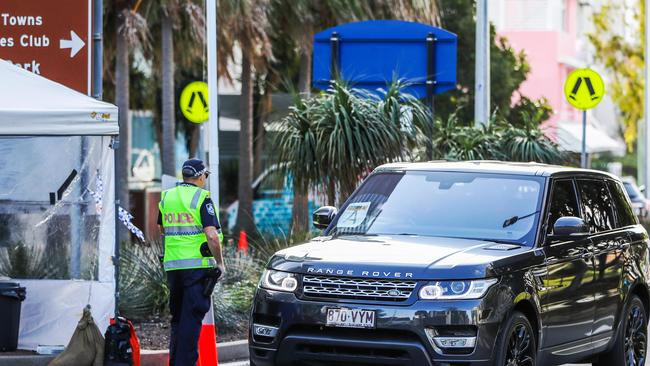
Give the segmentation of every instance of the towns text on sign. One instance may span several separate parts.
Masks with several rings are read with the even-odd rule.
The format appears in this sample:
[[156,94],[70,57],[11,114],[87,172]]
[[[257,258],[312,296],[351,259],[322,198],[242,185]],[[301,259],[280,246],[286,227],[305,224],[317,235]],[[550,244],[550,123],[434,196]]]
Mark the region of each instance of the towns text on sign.
[[85,94],[91,94],[90,74],[91,16],[92,0],[60,0],[54,1],[32,0],[1,0],[0,5],[0,59],[6,60],[35,73],[63,84]]

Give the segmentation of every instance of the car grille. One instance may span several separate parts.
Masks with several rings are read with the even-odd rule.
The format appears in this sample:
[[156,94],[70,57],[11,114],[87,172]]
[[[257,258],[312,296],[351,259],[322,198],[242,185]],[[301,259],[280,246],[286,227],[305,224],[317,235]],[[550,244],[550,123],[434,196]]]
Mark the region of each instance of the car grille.
[[322,276],[314,276],[308,275],[303,277],[303,294],[308,297],[328,298],[339,299],[357,299],[387,301],[398,302],[407,300],[411,295],[417,284],[417,281],[346,278]]

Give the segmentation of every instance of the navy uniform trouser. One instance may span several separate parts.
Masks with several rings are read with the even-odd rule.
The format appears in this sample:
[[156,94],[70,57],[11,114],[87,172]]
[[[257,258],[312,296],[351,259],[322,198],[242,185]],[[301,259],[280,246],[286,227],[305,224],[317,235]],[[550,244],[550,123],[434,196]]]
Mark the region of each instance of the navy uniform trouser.
[[170,341],[170,366],[196,366],[198,355],[198,341],[202,325],[202,321],[211,304],[210,297],[203,295],[204,287],[203,277],[205,269],[189,269],[187,270],[176,270],[167,272],[167,276],[170,295],[171,330]]

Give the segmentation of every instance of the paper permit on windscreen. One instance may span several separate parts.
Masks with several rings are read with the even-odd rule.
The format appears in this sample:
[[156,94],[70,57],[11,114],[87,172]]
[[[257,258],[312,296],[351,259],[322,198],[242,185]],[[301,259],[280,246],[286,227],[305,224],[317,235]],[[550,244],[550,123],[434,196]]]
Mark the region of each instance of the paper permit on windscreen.
[[339,228],[353,228],[357,227],[364,222],[365,219],[370,208],[371,202],[358,202],[349,204],[339,219],[336,226]]

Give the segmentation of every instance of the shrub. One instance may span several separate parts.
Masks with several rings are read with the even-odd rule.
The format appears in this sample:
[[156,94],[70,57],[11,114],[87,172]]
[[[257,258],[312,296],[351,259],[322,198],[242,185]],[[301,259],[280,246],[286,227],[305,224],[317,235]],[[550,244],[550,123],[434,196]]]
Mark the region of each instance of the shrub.
[[[245,255],[237,252],[233,245],[224,245],[224,258],[226,266],[226,273],[216,286],[212,296],[215,322],[219,330],[227,332],[243,332],[247,326],[252,302],[256,292],[259,279],[267,261],[274,252],[308,240],[308,234],[288,237],[259,237],[251,242],[251,255]],[[121,293],[120,310],[124,316],[137,320],[143,320],[168,314],[169,291],[164,270],[159,258],[162,253],[161,243],[155,242],[144,245],[130,243],[123,245],[120,258],[121,272],[120,281]]]
[[169,291],[163,266],[159,257],[162,253],[162,244],[158,242],[144,244],[128,243],[122,246],[120,254],[120,312],[131,319],[142,320],[153,317],[168,314],[168,307]]
[[59,253],[55,256],[50,256],[46,255],[45,250],[41,249],[37,246],[31,246],[25,245],[22,241],[6,247],[0,247],[0,276],[6,276],[10,278],[33,279],[61,279],[68,278],[68,261],[69,257],[63,253]]

